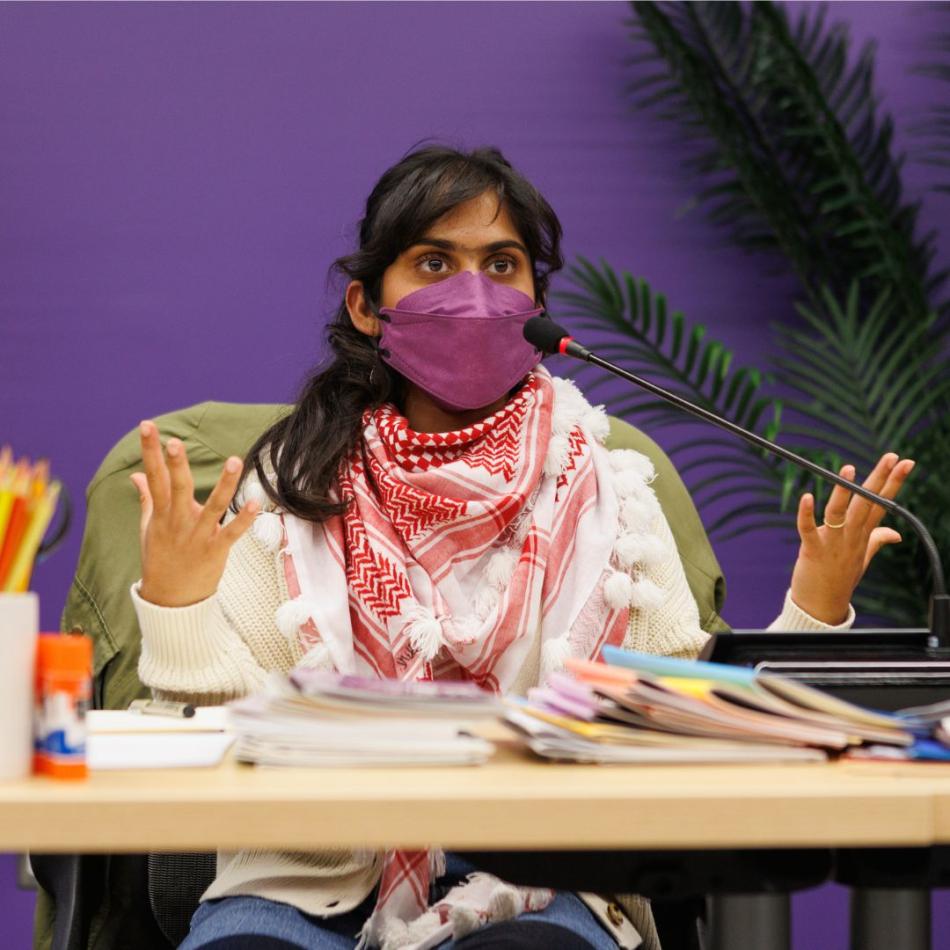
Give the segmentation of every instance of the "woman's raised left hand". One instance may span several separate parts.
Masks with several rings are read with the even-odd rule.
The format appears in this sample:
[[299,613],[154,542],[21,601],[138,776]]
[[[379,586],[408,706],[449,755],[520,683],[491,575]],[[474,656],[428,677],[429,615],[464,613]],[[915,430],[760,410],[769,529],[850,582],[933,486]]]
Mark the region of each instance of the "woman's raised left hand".
[[[838,625],[847,619],[851,597],[872,558],[884,545],[901,542],[901,535],[891,527],[878,527],[886,510],[836,484],[826,505],[822,525],[816,524],[814,497],[809,493],[802,496],[798,508],[797,523],[801,544],[791,581],[791,598],[797,606],[814,618],[830,625]],[[900,458],[893,452],[882,457],[864,483],[865,487],[889,499],[894,498],[914,466],[914,460]],[[852,482],[856,475],[854,465],[844,465],[838,474]]]

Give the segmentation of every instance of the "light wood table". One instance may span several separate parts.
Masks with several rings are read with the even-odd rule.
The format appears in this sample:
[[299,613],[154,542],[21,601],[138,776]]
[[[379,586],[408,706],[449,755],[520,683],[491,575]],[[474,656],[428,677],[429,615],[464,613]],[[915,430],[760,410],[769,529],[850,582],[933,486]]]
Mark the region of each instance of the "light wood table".
[[[456,850],[612,852],[899,847],[923,847],[950,843],[950,764],[903,764],[851,762],[799,765],[670,766],[585,766],[542,763],[503,745],[489,763],[481,767],[353,769],[263,769],[238,765],[229,759],[215,769],[148,770],[98,773],[79,783],[37,778],[0,785],[0,850],[46,852],[198,851],[252,847],[303,850],[331,847],[418,847],[435,844]],[[713,903],[714,947],[745,948],[754,933],[757,950],[788,948],[788,895],[722,896]],[[929,915],[917,889],[914,938],[880,941],[880,930],[861,925],[872,937],[854,945],[867,949],[912,950],[929,946]],[[883,901],[876,891],[866,913],[879,912]],[[612,864],[609,853],[593,855],[603,865]]]
[[540,763],[504,746],[482,767],[345,769],[264,769],[239,765],[228,759],[219,768],[99,772],[77,783],[39,777],[0,785],[0,850],[111,852],[258,847],[417,847],[435,843],[455,849],[575,848],[634,849],[905,846],[950,843],[950,764],[837,763],[796,765],[674,766],[586,766]]

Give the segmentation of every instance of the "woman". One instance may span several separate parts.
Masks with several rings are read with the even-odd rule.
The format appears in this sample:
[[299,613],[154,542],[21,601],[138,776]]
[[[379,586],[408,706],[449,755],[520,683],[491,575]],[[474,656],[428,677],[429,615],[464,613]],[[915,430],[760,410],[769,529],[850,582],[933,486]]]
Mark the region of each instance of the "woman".
[[[549,275],[560,267],[560,225],[548,203],[493,148],[464,153],[432,146],[412,153],[384,174],[367,201],[357,252],[336,262],[350,282],[328,335],[334,359],[310,379],[293,411],[261,436],[244,461],[231,457],[205,506],[197,503],[181,443],[170,438],[163,452],[154,423],[140,426],[145,472],[131,476],[142,497],[143,578],[131,588],[143,635],[140,677],[157,692],[211,703],[261,688],[269,670],[287,670],[296,663],[390,678],[471,678],[493,691],[523,692],[573,656],[595,657],[604,643],[694,657],[706,639],[665,519],[651,490],[652,464],[639,453],[607,449],[607,420],[569,381],[552,379],[520,334],[526,318],[543,310]],[[514,888],[484,874],[465,880],[469,867],[440,855],[243,853],[219,856],[218,876],[204,896],[184,947],[260,945],[267,935],[274,946],[353,947],[356,935],[387,950],[458,938],[460,946],[615,947],[614,939],[574,895]],[[778,625],[785,629],[838,630],[853,622],[849,599],[868,562],[882,545],[901,540],[894,530],[878,527],[883,511],[835,487],[819,528],[810,494],[798,506],[801,549]],[[914,463],[886,454],[864,484],[893,498]]]

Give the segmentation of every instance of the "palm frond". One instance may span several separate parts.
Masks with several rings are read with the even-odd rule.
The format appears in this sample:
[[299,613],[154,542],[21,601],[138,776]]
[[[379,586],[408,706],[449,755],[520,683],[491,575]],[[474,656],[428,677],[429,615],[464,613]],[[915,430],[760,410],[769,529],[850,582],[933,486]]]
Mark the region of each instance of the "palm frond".
[[891,304],[898,319],[914,322],[927,316],[929,296],[943,284],[946,272],[931,273],[934,233],[915,238],[918,205],[902,203],[899,157],[892,155],[893,124],[889,116],[879,119],[873,80],[874,50],[869,45],[849,64],[847,31],[840,25],[827,25],[824,5],[809,5],[791,24],[781,7],[771,3],[699,2],[638,2],[632,26],[641,69],[650,71],[649,97],[644,99],[639,77],[629,87],[632,103],[676,124],[683,136],[689,173],[704,183],[690,204],[703,207],[713,222],[725,228],[734,242],[751,251],[769,249],[785,255],[809,296],[822,284],[840,292],[856,277],[872,299],[884,284],[893,288]]
[[[567,272],[574,289],[554,292],[559,314],[573,330],[595,335],[607,333],[604,343],[596,345],[599,354],[693,402],[769,438],[776,438],[781,424],[782,402],[763,393],[763,373],[753,367],[735,367],[732,353],[720,341],[709,338],[703,325],[690,325],[681,311],[669,311],[665,295],[655,292],[646,281],[626,272],[619,273],[603,260],[597,267],[582,256]],[[681,469],[698,504],[710,505],[728,497],[737,498],[737,485],[743,490],[732,510],[737,518],[760,512],[772,520],[782,518],[798,475],[760,449],[711,427],[699,437],[682,441],[670,454],[683,461]],[[614,414],[653,429],[697,424],[693,417],[648,393],[624,388],[609,394],[605,405]],[[614,378],[595,367],[586,367],[579,372],[589,395]],[[758,499],[756,505],[749,505],[749,497]],[[723,527],[729,526],[729,518],[721,519]]]
[[950,374],[945,353],[946,334],[932,333],[933,317],[910,326],[893,323],[888,288],[884,289],[865,311],[856,281],[842,301],[828,288],[821,288],[819,307],[799,305],[803,326],[777,325],[773,328],[781,344],[776,373],[778,382],[794,396],[787,401],[790,419],[785,426],[786,434],[806,437],[810,445],[846,451],[858,466],[870,466],[886,451],[907,451],[918,433],[937,423],[950,405]]
[[[913,531],[898,519],[885,522],[900,532],[903,540],[899,545],[888,546],[873,560],[865,577],[854,598],[855,606],[876,617],[907,626],[921,626],[926,624],[925,608],[931,589],[929,562]],[[916,467],[902,490],[900,502],[926,524],[942,557],[945,569],[950,565],[950,481],[946,477],[947,456],[950,443],[950,417],[944,415],[936,424],[910,438],[904,454],[916,460]]]
[[[787,401],[787,419],[782,432],[792,448],[837,471],[843,455],[866,473],[886,451],[917,459],[918,470],[903,491],[902,502],[929,526],[946,560],[950,549],[950,486],[944,476],[950,442],[950,363],[947,358],[947,333],[931,333],[933,318],[912,326],[893,324],[885,289],[862,317],[859,288],[852,286],[844,300],[838,300],[828,288],[822,288],[820,308],[800,307],[803,327],[775,327],[782,345],[775,376],[785,389],[798,395]],[[917,625],[925,621],[922,610],[929,593],[928,567],[914,534],[907,528],[902,545],[886,547],[875,559],[854,599],[864,612],[900,624]]]

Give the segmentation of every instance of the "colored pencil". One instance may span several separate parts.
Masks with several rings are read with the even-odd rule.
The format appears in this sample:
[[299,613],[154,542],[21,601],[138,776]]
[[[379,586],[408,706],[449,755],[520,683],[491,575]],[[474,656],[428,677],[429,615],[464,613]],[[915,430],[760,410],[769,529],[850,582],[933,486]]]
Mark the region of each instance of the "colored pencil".
[[3,549],[7,530],[9,524],[16,495],[15,487],[18,482],[26,473],[27,465],[26,461],[22,461],[15,466],[9,463],[5,467],[5,473],[0,472],[0,553]]
[[32,506],[30,496],[29,466],[21,463],[17,468],[12,489],[13,500],[0,555],[0,590],[4,589],[5,582],[29,521]]
[[12,562],[8,576],[2,587],[3,592],[26,592],[37,552],[53,516],[62,486],[59,481],[54,481],[48,487],[42,497],[37,500],[32,511],[28,526],[23,535],[17,552]]

